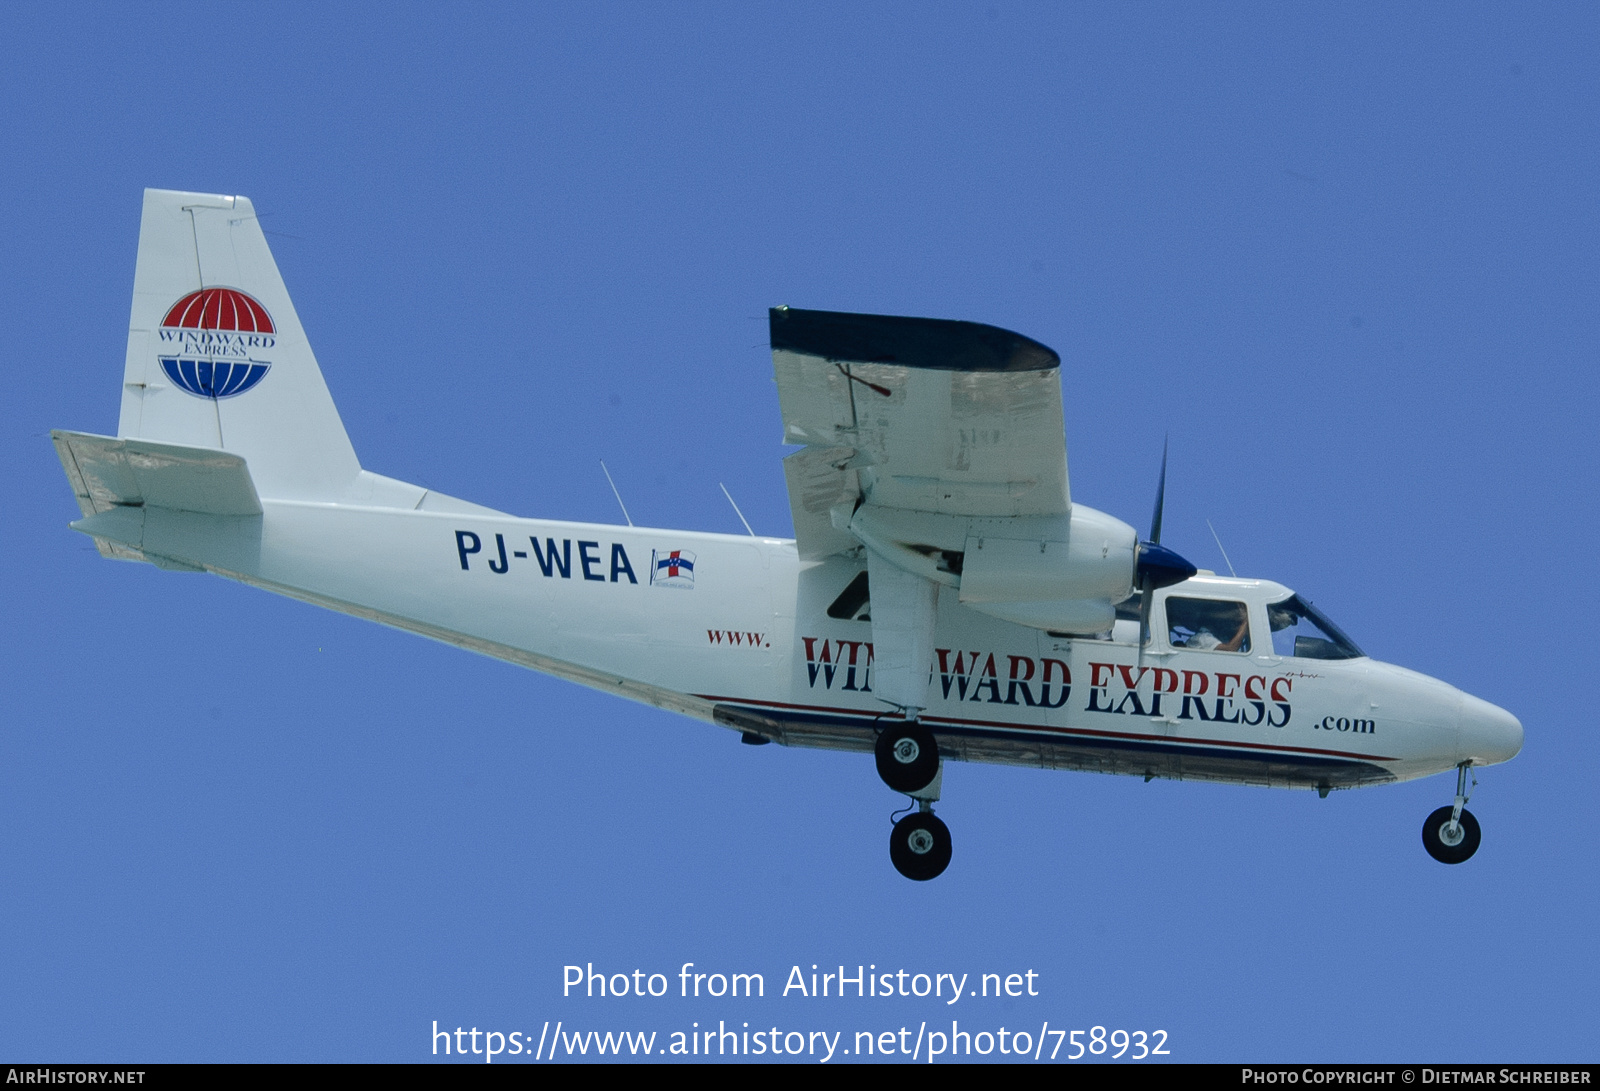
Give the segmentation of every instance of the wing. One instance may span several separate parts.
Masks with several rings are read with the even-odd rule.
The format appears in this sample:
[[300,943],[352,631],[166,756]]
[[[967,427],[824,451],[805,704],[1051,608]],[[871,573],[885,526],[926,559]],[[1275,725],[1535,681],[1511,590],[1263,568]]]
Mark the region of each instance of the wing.
[[1058,354],[1040,343],[1004,329],[969,322],[776,308],[770,312],[771,344],[787,443],[806,445],[784,463],[801,557],[824,556],[858,544],[831,513],[845,504],[845,519],[861,497],[881,509],[981,518],[1067,515],[1070,511]]

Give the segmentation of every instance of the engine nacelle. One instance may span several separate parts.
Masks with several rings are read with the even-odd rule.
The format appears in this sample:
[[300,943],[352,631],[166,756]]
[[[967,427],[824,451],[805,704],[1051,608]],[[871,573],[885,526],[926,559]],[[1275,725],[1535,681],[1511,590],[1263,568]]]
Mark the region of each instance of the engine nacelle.
[[1114,622],[1114,605],[1134,593],[1139,543],[1136,531],[1124,522],[1082,505],[1074,505],[1069,517],[968,518],[865,506],[840,519],[860,540],[902,568],[957,589],[960,602],[970,608],[1019,625],[1074,634],[1090,634],[1108,631]]
[[963,604],[1089,600],[1121,601],[1133,592],[1138,536],[1132,527],[1106,514],[1081,505],[1074,505],[1069,519],[970,519],[964,550],[960,595]]
[[964,605],[995,617],[1029,627],[1078,634],[1102,633],[1113,627],[1114,605],[1133,594],[1138,545],[1137,531],[1123,521],[1083,505],[1074,505],[1069,520],[972,520],[964,553],[959,599]]

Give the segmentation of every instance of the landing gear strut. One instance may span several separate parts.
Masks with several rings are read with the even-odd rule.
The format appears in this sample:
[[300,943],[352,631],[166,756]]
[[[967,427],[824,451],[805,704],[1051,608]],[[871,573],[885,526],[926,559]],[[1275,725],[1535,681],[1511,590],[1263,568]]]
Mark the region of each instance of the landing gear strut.
[[[1447,864],[1458,864],[1470,858],[1477,850],[1481,841],[1481,829],[1476,819],[1464,806],[1471,796],[1466,784],[1471,764],[1464,762],[1458,768],[1458,779],[1456,796],[1452,805],[1439,808],[1426,818],[1422,833],[1425,849],[1434,859]],[[1476,786],[1475,775],[1472,786]]]

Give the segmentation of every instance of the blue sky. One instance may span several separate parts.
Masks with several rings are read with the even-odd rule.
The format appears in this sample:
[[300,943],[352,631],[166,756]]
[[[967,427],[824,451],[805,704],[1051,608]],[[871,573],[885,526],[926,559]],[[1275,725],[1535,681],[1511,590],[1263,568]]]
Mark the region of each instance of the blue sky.
[[[1600,15],[1581,5],[974,5],[194,6],[10,5],[0,15],[0,324],[16,378],[0,411],[5,728],[0,737],[0,1056],[33,1060],[412,1060],[428,1058],[430,1024],[538,1032],[541,1023],[668,1032],[721,1021],[855,1032],[957,1017],[969,1026],[1166,1029],[1175,1060],[1593,1060],[1596,1050],[1593,708],[1596,669],[1580,634],[1594,615],[1597,199]],[[761,534],[790,532],[764,314],[772,304],[982,320],[1027,333],[1061,353],[1073,498],[1145,525],[1165,434],[1173,444],[1164,540],[1204,566],[1224,568],[1204,522],[1212,520],[1241,574],[1273,577],[1314,598],[1371,654],[1439,677],[1514,711],[1528,732],[1520,758],[1479,773],[1483,849],[1456,869],[1423,855],[1420,820],[1452,795],[1445,778],[1330,796],[973,766],[950,767],[940,812],[955,832],[955,862],[937,883],[909,884],[886,861],[892,795],[861,756],[739,746],[734,734],[215,579],[102,561],[66,524],[77,514],[47,430],[114,431],[143,186],[251,196],[364,466],[518,514],[617,522],[602,457],[639,523],[738,532],[722,481]],[[793,964],[1039,974],[1040,997],[958,1004],[771,998]],[[689,963],[767,975],[766,1001],[562,999],[562,965],[672,973]]]

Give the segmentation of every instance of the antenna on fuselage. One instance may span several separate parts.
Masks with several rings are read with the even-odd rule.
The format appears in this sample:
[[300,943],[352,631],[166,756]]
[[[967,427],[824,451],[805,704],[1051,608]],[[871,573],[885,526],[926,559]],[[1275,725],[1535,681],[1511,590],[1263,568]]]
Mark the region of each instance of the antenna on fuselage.
[[1220,540],[1220,538],[1208,518],[1206,522],[1221,553],[1230,570],[1230,575],[1236,578],[1237,574]]
[[724,484],[719,481],[719,486],[730,503],[751,537],[756,537],[748,521],[743,515],[741,511]]
[[603,459],[601,459],[600,464],[627,523],[631,527],[634,525],[611,475]]

